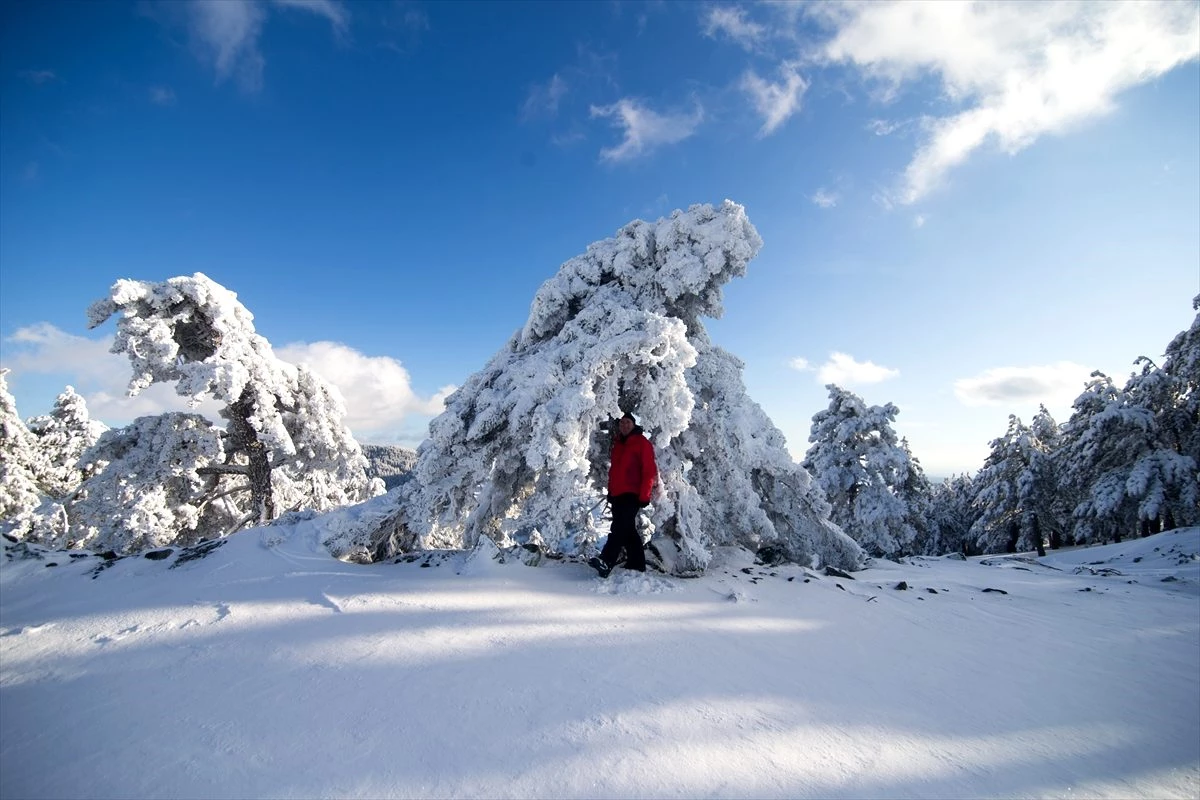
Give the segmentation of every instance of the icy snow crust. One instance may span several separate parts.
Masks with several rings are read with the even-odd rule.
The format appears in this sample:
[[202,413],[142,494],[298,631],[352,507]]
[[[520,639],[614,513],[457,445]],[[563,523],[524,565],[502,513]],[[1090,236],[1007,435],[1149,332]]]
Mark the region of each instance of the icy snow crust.
[[419,549],[473,547],[483,536],[502,546],[531,541],[554,553],[585,553],[604,532],[595,512],[605,496],[609,422],[631,410],[656,448],[661,480],[646,522],[673,573],[690,576],[704,571],[715,547],[737,544],[755,549],[768,545],[797,563],[823,562],[851,570],[863,565],[862,549],[830,522],[828,504],[787,451],[782,434],[746,394],[740,361],[711,343],[700,318],[721,316],[722,285],[744,271],[763,243],[740,205],[727,201],[718,207],[697,205],[654,223],[635,221],[566,263],[536,293],[527,323],[490,362],[447,399],[445,412],[434,420],[410,480],[397,491],[395,513],[385,527],[366,534],[379,555]]
[[332,523],[346,528],[381,510],[381,499],[252,531],[184,550],[114,560],[0,540],[0,798],[388,797],[1195,798],[1200,792],[1200,534],[1196,527],[1103,547],[961,560],[915,557],[900,563],[882,561],[846,580],[792,564],[764,567],[743,549],[716,547],[705,576],[690,580],[615,572],[607,582],[569,558],[530,567],[484,537],[473,551],[412,553],[396,564],[351,565],[333,559],[324,546]]

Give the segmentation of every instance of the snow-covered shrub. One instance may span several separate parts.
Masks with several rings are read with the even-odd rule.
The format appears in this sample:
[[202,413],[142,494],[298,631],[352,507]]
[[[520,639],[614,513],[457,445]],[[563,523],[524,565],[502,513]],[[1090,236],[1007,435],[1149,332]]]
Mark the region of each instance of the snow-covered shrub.
[[702,572],[715,545],[775,546],[799,562],[818,558],[845,568],[860,567],[864,554],[828,520],[828,509],[809,477],[786,453],[783,436],[745,392],[740,361],[711,344],[700,317],[720,317],[723,283],[742,274],[762,243],[742,208],[728,200],[722,206],[699,205],[656,222],[635,221],[563,265],[536,293],[527,322],[493,358],[446,401],[446,410],[431,423],[430,438],[420,447],[412,478],[396,490],[396,508],[386,524],[368,533],[379,555],[415,548],[472,547],[484,535],[503,547],[525,536],[552,550],[573,552],[589,546],[598,537],[591,512],[604,497],[610,421],[632,410],[656,449],[661,480],[648,514],[652,527],[679,547],[678,572]]

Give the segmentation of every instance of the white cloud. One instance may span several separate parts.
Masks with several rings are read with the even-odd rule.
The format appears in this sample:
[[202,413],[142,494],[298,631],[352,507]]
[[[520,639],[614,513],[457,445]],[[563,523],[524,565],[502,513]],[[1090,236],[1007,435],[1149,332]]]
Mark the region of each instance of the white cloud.
[[[265,60],[259,49],[259,42],[269,7],[252,0],[194,0],[187,7],[187,26],[195,49],[201,59],[213,67],[218,83],[234,77],[243,90],[253,92],[261,88]],[[274,0],[274,7],[301,10],[327,18],[339,39],[345,36],[348,24],[348,14],[341,3],[330,0]]]
[[817,379],[822,384],[836,384],[843,387],[877,383],[899,376],[899,371],[877,365],[869,361],[859,362],[850,355],[834,351],[830,356],[829,360],[817,369]]
[[795,357],[789,362],[789,366],[794,369],[802,372],[809,371],[813,369],[807,359],[800,357]]
[[322,341],[313,343],[292,343],[275,350],[277,356],[288,362],[305,365],[339,389],[346,404],[347,424],[360,440],[374,439],[399,428],[406,417],[435,415],[443,410],[445,397],[455,390],[453,386],[444,387],[431,397],[421,398],[413,391],[409,374],[399,361],[385,356],[369,356],[340,343]]
[[991,368],[973,377],[956,380],[954,384],[954,394],[960,402],[968,406],[1007,406],[1024,403],[1039,403],[1060,408],[1069,407],[1081,392],[1092,371],[1079,364],[1064,361],[1042,366]]
[[927,221],[925,215],[918,214],[914,217],[913,222],[914,227],[919,228],[923,227]]
[[[132,399],[125,394],[131,372],[127,357],[110,352],[113,336],[94,339],[69,334],[46,322],[16,330],[6,341],[11,347],[11,357],[6,357],[4,365],[17,374],[60,375],[64,386],[71,385],[86,399],[91,416],[111,425],[125,425],[138,416],[174,411],[194,411],[219,422],[220,403],[208,399],[194,409],[167,384],[154,384]],[[411,417],[428,417],[441,412],[453,386],[444,387],[431,397],[421,398],[414,393],[407,370],[397,360],[387,357],[370,357],[344,345],[331,342],[294,343],[275,350],[276,357],[291,363],[304,364],[341,391],[347,410],[346,423],[360,441],[395,441],[398,430],[411,439],[414,435],[404,423]]]
[[1013,155],[1046,134],[1063,133],[1112,110],[1119,92],[1154,79],[1200,55],[1200,17],[1193,2],[942,3],[877,2],[815,7],[837,31],[823,49],[826,61],[853,64],[868,76],[894,86],[932,74],[940,83],[947,99],[962,106],[961,112],[925,120],[925,138],[905,172],[898,200],[912,204],[938,186],[947,173],[987,143]]
[[839,197],[835,193],[829,192],[821,187],[810,199],[816,205],[822,208],[830,208],[836,206]]
[[745,11],[737,7],[716,7],[709,10],[704,19],[704,34],[714,39],[718,33],[723,33],[748,50],[754,50],[763,40],[768,30],[764,25],[747,20]]
[[616,125],[624,129],[624,139],[617,147],[601,149],[601,160],[613,162],[627,161],[650,151],[660,145],[673,144],[692,136],[703,117],[703,111],[699,106],[693,114],[660,114],[645,107],[636,100],[625,98],[609,106],[600,107],[592,106],[590,112],[592,117],[614,118]]
[[741,83],[742,90],[750,97],[755,109],[764,120],[759,136],[766,136],[774,132],[795,113],[800,110],[802,96],[810,84],[798,73],[795,64],[785,63],[780,66],[781,82],[771,83],[763,79],[750,69],[744,73]]
[[560,101],[566,94],[568,90],[568,83],[557,73],[545,84],[539,84],[532,87],[522,106],[521,116],[524,121],[541,117],[553,117],[557,115]]

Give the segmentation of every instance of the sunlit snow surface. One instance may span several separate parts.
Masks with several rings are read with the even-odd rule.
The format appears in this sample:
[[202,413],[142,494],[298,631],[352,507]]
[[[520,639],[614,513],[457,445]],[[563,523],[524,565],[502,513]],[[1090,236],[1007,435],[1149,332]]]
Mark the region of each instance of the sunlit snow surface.
[[316,525],[239,533],[200,559],[128,557],[111,563],[7,543],[0,573],[0,796],[7,798],[127,797],[1197,797],[1200,786],[1200,527],[1120,544],[1050,554],[880,563],[848,580],[790,566],[758,567],[741,551],[719,550],[705,578],[687,580],[617,571],[605,582],[580,562],[550,561],[534,568],[486,549],[472,554],[425,554],[410,562],[357,567],[325,556]]

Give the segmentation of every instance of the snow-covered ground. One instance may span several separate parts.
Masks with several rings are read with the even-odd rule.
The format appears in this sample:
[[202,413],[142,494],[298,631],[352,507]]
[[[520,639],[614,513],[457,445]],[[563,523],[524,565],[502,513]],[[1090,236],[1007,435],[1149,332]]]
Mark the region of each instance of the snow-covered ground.
[[10,798],[123,797],[1198,797],[1200,788],[1200,528],[1053,555],[885,562],[846,580],[791,566],[758,567],[739,551],[721,551],[708,576],[687,580],[616,572],[605,582],[580,562],[497,562],[494,549],[362,567],[324,555],[314,523],[240,533],[201,558],[78,558],[6,542],[0,576],[0,796]]

